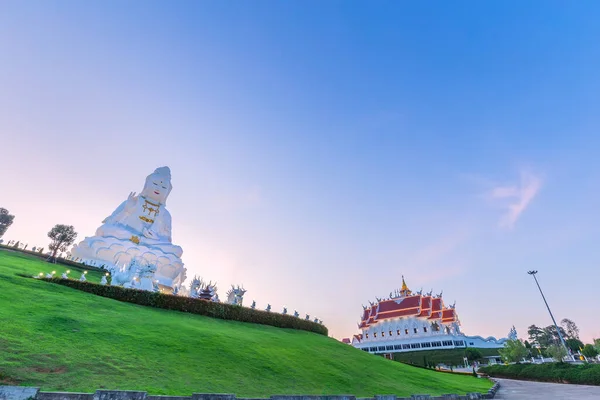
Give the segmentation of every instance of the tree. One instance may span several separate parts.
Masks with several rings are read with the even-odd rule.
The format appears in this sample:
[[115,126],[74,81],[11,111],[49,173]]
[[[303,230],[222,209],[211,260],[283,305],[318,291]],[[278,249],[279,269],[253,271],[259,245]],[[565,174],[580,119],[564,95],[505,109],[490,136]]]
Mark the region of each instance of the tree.
[[468,361],[472,363],[474,361],[481,359],[483,356],[480,350],[475,348],[466,348],[465,351],[465,356],[467,357]]
[[563,360],[567,355],[567,351],[563,345],[559,344],[551,344],[546,350],[549,355],[557,362],[563,362]]
[[598,350],[594,346],[590,344],[586,344],[583,348],[583,349],[581,353],[586,357],[591,358],[595,357],[599,354]]
[[2,237],[5,233],[7,229],[11,226],[14,221],[15,216],[10,214],[8,210],[4,208],[0,208],[0,237]]
[[600,339],[594,339],[594,346],[596,350],[600,353]]
[[541,347],[546,347],[552,344],[557,344],[561,343],[558,331],[560,331],[561,336],[562,334],[563,339],[567,339],[567,334],[563,328],[559,326],[557,331],[556,327],[553,325],[549,325],[543,329],[544,333],[544,340],[548,340],[544,344],[540,343]]
[[579,339],[579,330],[577,326],[572,320],[565,318],[561,321],[560,325],[564,330],[566,332],[565,339],[568,338]]
[[52,252],[50,259],[56,260],[56,254],[58,251],[65,252],[69,246],[73,244],[77,236],[73,226],[68,225],[56,224],[48,234],[48,236],[52,241],[49,246],[49,247]]
[[510,362],[519,362],[530,353],[521,340],[516,340],[508,340],[505,344],[504,348],[499,350],[499,354],[505,361]]
[[535,325],[528,326],[528,329],[529,341],[538,345],[542,347],[547,347],[551,342],[551,337],[546,330],[539,327]]
[[581,341],[581,340],[574,338],[568,338],[570,339],[566,339],[565,342],[567,346],[571,351],[576,352],[585,345]]

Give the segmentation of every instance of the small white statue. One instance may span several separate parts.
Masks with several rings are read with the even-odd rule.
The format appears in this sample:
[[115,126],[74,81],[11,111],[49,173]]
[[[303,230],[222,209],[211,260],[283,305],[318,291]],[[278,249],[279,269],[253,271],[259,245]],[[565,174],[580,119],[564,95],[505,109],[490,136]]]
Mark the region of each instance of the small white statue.
[[308,321],[310,320],[310,318],[309,314],[306,314],[305,320]]
[[61,276],[62,279],[69,279],[68,275],[70,272],[70,270],[66,270]]
[[125,264],[119,268],[115,268],[111,270],[111,286],[122,286],[129,285],[131,281],[138,271],[138,267],[135,260],[131,260],[130,264]]
[[287,308],[285,306],[283,309],[283,313],[285,316],[288,312]]
[[269,303],[265,311],[270,312],[271,310],[271,306]]
[[299,314],[296,309],[294,312],[294,317],[298,317],[297,318],[299,317]]
[[256,307],[256,303],[253,299],[253,301],[251,305],[251,309],[255,309]]
[[51,273],[46,274],[46,278],[50,278],[49,279],[53,278],[56,273],[56,271],[52,271]]
[[239,286],[235,287],[232,285],[230,290],[227,293],[227,304],[236,305],[243,305],[243,297],[246,292],[245,288]]
[[198,298],[201,291],[204,285],[204,283],[201,278],[200,278],[196,276],[195,275],[190,284],[189,293],[189,297],[196,298]]
[[79,281],[84,282],[88,281],[87,280],[86,277],[87,271],[84,271],[81,276],[79,280]]
[[100,283],[100,285],[107,285],[107,279],[108,273],[106,273],[106,274],[102,276]]
[[137,275],[139,279],[139,288],[143,290],[152,291],[158,291],[158,286],[157,281],[154,276],[157,269],[155,265],[151,264],[144,265],[146,266],[138,268]]
[[517,332],[515,326],[514,328],[514,324],[510,331],[508,335],[508,339],[511,340],[518,340]]

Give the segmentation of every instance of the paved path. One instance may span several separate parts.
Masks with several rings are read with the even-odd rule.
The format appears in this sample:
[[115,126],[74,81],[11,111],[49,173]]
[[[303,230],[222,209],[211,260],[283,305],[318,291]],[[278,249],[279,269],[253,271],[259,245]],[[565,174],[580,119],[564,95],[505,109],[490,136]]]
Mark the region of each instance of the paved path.
[[500,384],[500,388],[494,399],[509,400],[566,400],[573,399],[596,400],[600,399],[600,386],[592,386],[535,382],[501,379],[497,379]]

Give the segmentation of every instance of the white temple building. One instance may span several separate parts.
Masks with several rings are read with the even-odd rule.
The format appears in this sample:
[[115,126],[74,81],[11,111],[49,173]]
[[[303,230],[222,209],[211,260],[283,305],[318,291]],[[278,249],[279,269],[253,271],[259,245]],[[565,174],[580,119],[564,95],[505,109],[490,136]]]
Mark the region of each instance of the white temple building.
[[370,353],[379,354],[437,349],[447,349],[471,347],[482,348],[503,348],[507,338],[497,340],[493,337],[484,338],[480,336],[467,336],[460,331],[460,321],[454,305],[446,306],[443,301],[441,292],[439,295],[425,294],[421,292],[413,293],[406,284],[403,276],[402,281],[402,289],[390,294],[389,299],[378,299],[375,303],[371,302],[369,306],[363,306],[363,313],[358,326],[362,333],[354,335],[352,339],[343,339],[343,342]]

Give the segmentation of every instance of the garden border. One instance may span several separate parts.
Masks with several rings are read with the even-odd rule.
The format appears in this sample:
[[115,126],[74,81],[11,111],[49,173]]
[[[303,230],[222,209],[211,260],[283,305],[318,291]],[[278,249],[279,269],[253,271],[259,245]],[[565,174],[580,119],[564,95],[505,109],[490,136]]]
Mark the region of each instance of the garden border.
[[98,390],[94,393],[56,392],[49,392],[41,391],[35,387],[11,386],[0,386],[0,399],[15,400],[137,400],[263,400],[380,400],[461,400],[484,399],[493,399],[500,385],[497,381],[491,380],[495,382],[493,387],[485,393],[473,392],[465,395],[451,394],[444,394],[437,396],[418,394],[407,397],[398,397],[394,395],[376,395],[374,397],[360,398],[350,395],[274,395],[267,398],[254,398],[238,397],[234,394],[202,393],[194,393],[190,396],[163,396],[149,395],[144,391]]
[[167,294],[136,289],[131,289],[115,286],[103,285],[71,279],[36,277],[29,277],[33,279],[37,279],[120,301],[156,308],[191,313],[219,319],[273,326],[275,327],[302,330],[328,336],[328,330],[326,326],[294,316],[259,310],[241,306]]

